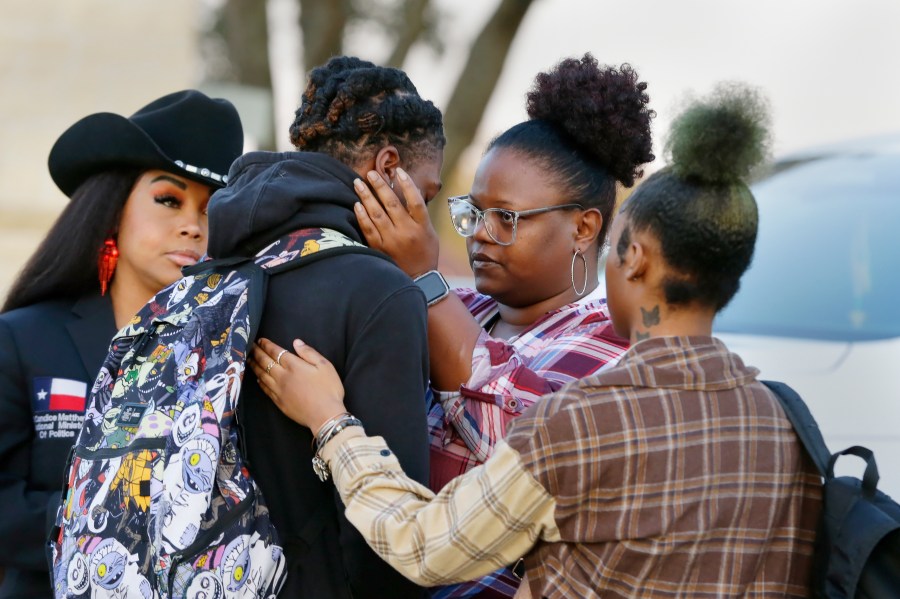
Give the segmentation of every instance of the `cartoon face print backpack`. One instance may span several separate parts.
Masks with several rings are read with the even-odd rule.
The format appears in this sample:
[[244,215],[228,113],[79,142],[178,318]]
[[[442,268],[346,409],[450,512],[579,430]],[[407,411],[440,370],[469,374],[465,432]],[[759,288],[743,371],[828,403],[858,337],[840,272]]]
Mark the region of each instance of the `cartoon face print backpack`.
[[112,340],[110,351],[93,386],[82,429],[70,456],[62,501],[51,538],[53,587],[56,598],[230,598],[274,597],[284,582],[284,558],[262,494],[242,459],[237,407],[248,346],[253,340],[264,301],[267,275],[294,268],[324,257],[347,252],[373,252],[337,232],[324,229],[305,229],[280,238],[253,258],[206,261],[185,271],[186,276],[154,297]]

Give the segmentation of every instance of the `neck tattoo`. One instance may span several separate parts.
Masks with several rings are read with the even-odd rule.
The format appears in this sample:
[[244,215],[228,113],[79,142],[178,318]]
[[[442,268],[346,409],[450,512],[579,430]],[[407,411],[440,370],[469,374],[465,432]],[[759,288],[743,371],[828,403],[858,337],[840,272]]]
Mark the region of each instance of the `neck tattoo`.
[[641,308],[642,318],[644,326],[648,327],[648,328],[654,325],[658,325],[660,322],[660,309],[659,305],[657,305],[649,311],[642,307]]

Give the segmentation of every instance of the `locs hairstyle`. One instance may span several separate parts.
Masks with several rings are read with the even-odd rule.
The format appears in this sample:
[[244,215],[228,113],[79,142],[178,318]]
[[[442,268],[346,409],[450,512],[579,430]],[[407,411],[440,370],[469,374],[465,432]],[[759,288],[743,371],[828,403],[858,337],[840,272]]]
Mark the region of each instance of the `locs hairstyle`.
[[299,150],[325,153],[349,165],[354,165],[369,157],[380,148],[390,144],[398,147],[403,157],[411,162],[434,155],[445,143],[441,111],[431,102],[423,99],[403,70],[378,66],[354,57],[336,57],[310,72],[306,89],[290,130],[291,143]]
[[640,166],[653,160],[650,124],[655,114],[648,106],[647,82],[638,81],[638,75],[630,65],[624,64],[619,67],[601,66],[589,52],[580,59],[568,58],[557,64],[551,71],[537,74],[532,90],[527,95],[526,107],[530,120],[514,126],[494,139],[486,149],[504,148],[518,152],[544,171],[549,179],[555,181],[565,190],[566,202],[599,209],[603,217],[603,227],[599,236],[601,243],[605,240],[609,222],[616,198],[616,181],[629,188],[642,173]]
[[51,299],[76,297],[99,290],[97,260],[105,239],[116,232],[124,205],[139,175],[144,169],[112,169],[93,175],[80,185],[44,239],[24,267],[13,284],[2,309],[3,312]]
[[649,230],[660,242],[663,256],[670,268],[670,275],[664,282],[665,299],[670,305],[697,302],[720,311],[738,291],[740,278],[751,262],[758,228],[757,205],[746,183],[751,171],[767,158],[770,147],[768,103],[757,90],[735,83],[719,85],[709,97],[692,102],[674,121],[665,146],[670,165],[649,177],[628,199],[620,212],[627,220],[616,250],[620,260],[629,246],[631,231]]

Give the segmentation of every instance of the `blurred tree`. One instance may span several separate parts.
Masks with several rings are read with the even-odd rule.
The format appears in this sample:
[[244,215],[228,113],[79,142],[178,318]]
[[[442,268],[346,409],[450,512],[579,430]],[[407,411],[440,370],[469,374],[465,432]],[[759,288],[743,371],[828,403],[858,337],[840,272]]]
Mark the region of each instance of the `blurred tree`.
[[300,7],[299,25],[302,34],[303,62],[307,70],[313,66],[323,64],[332,56],[342,54],[344,31],[355,14],[354,6],[350,0],[298,0]]
[[227,58],[231,65],[235,79],[241,83],[251,86],[271,89],[272,83],[268,51],[268,26],[265,2],[238,0],[228,0],[222,7],[220,14],[220,26],[226,45]]
[[[265,0],[226,0],[216,4],[201,44],[201,52],[205,65],[206,79],[213,82],[231,82],[254,89],[265,90],[269,97],[269,112],[272,112],[271,98],[272,82],[268,48],[268,24]],[[273,118],[258,120],[271,130],[257,132],[261,139],[274,144]],[[260,149],[271,150],[275,147],[261,147]]]
[[410,49],[419,38],[428,33],[432,33],[431,40],[437,40],[433,35],[434,29],[434,21],[429,19],[429,0],[408,0],[403,3],[402,11],[397,12],[400,19],[400,25],[395,46],[386,64],[399,68],[402,66]]
[[[401,67],[415,43],[426,43],[440,53],[443,49],[440,27],[443,17],[430,0],[293,0],[299,3],[299,24],[305,69],[324,63],[332,56],[342,54],[350,36],[372,31],[362,26],[376,26],[391,42],[391,52],[381,63]],[[468,58],[447,104],[443,107],[448,144],[445,153],[444,172],[448,177],[453,174],[461,155],[473,140],[488,102],[492,94],[519,26],[535,0],[498,0],[495,10],[469,48]],[[207,35],[206,58],[208,76],[272,90],[268,52],[268,35],[265,0],[224,0],[216,10],[214,24]]]
[[476,133],[485,109],[494,89],[517,31],[534,0],[500,0],[495,12],[485,25],[470,48],[468,59],[457,81],[456,86],[444,110],[444,122],[447,139],[444,167],[447,172],[453,172],[463,151],[469,146]]

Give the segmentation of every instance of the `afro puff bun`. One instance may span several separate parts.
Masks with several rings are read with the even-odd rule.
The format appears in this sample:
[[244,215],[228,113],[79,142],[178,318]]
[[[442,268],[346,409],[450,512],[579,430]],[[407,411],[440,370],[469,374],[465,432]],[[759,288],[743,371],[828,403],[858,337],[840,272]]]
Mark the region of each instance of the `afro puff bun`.
[[618,68],[598,65],[597,61],[589,52],[580,59],[570,58],[561,61],[551,71],[537,74],[532,90],[528,93],[526,108],[530,118],[547,122],[563,131],[581,151],[605,168],[614,178],[628,188],[643,174],[640,166],[653,160],[650,121],[656,114],[648,108],[647,82],[638,81],[638,75],[629,64],[624,64]]
[[666,302],[672,305],[698,303],[721,311],[739,289],[740,279],[752,260],[758,228],[758,208],[746,180],[753,169],[766,158],[770,142],[767,102],[760,92],[739,83],[720,84],[708,98],[691,101],[673,122],[665,148],[670,157],[670,165],[649,176],[628,199],[622,209],[628,220],[616,245],[620,259],[627,250],[631,231],[649,230],[659,241],[662,255],[670,270],[662,284]]
[[771,147],[769,107],[767,101],[759,91],[743,84],[731,82],[719,84],[709,97],[691,102],[672,124],[665,148],[673,173],[681,179],[708,184],[728,184],[746,180],[754,168],[766,160]]

